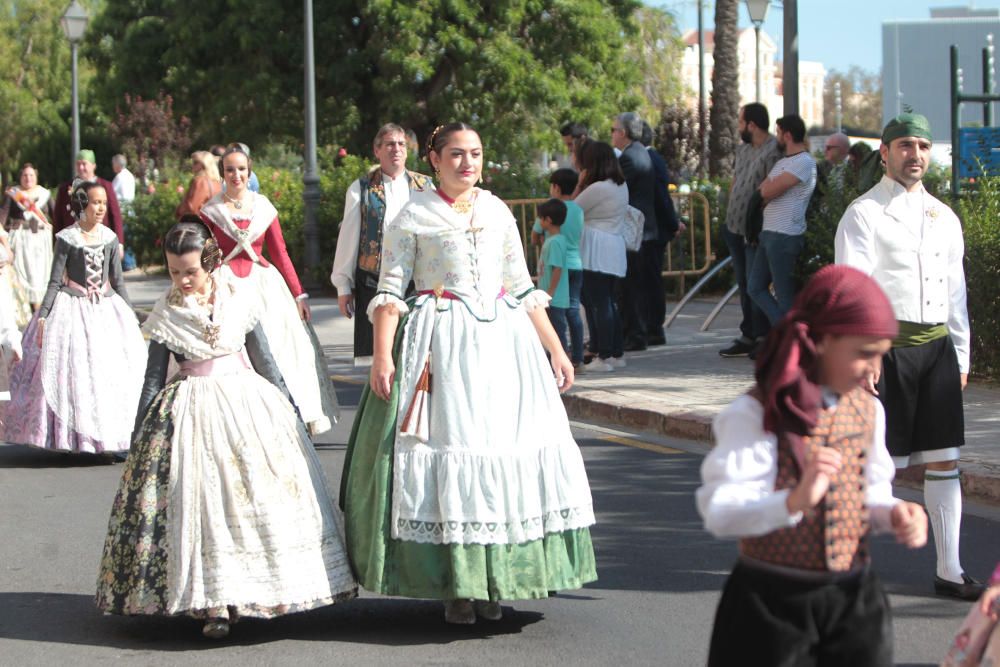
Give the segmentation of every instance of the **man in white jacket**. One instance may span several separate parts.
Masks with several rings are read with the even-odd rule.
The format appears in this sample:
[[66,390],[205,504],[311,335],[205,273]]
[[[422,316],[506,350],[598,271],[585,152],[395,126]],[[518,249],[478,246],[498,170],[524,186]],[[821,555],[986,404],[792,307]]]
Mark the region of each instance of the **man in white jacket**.
[[888,295],[901,331],[883,362],[881,373],[870,379],[870,390],[878,395],[886,410],[888,448],[898,469],[917,464],[926,465],[924,495],[936,546],[937,570],[934,582],[935,593],[970,600],[976,599],[984,587],[965,573],[958,558],[962,500],[958,467],[959,447],[965,443],[962,397],[970,366],[970,333],[963,262],[964,244],[960,222],[950,208],[926,192],[921,181],[930,163],[931,131],[926,117],[906,112],[889,121],[883,132],[880,154],[887,170],[881,181],[849,206],[839,223],[835,241],[836,262],[851,265],[871,275]]

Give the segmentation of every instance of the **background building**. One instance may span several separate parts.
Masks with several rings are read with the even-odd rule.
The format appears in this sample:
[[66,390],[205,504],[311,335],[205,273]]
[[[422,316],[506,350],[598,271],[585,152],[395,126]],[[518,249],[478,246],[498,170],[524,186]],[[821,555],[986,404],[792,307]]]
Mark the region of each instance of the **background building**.
[[[950,142],[951,112],[950,103],[950,46],[954,44],[959,46],[959,64],[963,71],[964,91],[968,93],[982,92],[982,48],[987,44],[987,34],[1000,40],[1000,9],[949,8],[933,9],[929,19],[889,21],[883,23],[882,32],[883,56],[883,121],[887,121],[908,107],[927,116],[931,124],[935,142]],[[962,104],[961,121],[963,125],[983,123],[982,104]],[[997,118],[998,105],[994,104],[994,118]]]
[[[799,91],[800,107],[799,112],[808,128],[823,126],[825,68],[821,62],[799,60]],[[784,115],[783,106],[782,73],[778,47],[768,33],[761,31],[761,55],[762,103],[767,107],[772,120]],[[756,43],[754,29],[746,28],[739,32],[738,52],[740,105],[756,101]],[[697,106],[698,86],[698,35],[696,30],[688,30],[682,36],[685,46],[682,64],[682,77],[686,91],[686,101],[693,106]],[[705,46],[705,84],[706,96],[710,96],[712,85],[711,80],[713,71],[714,31],[706,31],[704,36]]]

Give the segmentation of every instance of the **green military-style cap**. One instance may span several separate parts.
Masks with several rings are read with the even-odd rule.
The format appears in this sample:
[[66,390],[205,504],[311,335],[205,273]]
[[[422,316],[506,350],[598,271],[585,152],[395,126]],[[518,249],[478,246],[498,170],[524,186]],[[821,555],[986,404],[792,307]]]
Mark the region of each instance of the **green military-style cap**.
[[882,144],[888,146],[893,140],[904,137],[916,137],[932,141],[931,128],[928,120],[924,115],[913,113],[903,113],[890,120],[884,129],[881,138]]
[[94,151],[90,149],[83,149],[78,152],[76,156],[76,160],[85,160],[91,163],[96,164],[96,156]]

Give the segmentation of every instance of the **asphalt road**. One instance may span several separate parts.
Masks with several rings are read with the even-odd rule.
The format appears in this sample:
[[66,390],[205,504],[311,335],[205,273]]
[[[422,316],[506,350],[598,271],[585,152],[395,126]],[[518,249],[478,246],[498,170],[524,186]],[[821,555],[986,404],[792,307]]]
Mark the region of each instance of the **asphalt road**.
[[[467,627],[446,626],[439,602],[364,596],[353,602],[271,621],[241,620],[228,639],[218,643],[201,638],[199,623],[185,619],[104,617],[94,609],[92,598],[108,515],[121,468],[82,456],[69,456],[11,446],[0,446],[0,665],[92,665],[119,662],[144,665],[206,664],[233,665],[305,664],[608,665],[703,665],[715,606],[736,552],[734,543],[715,540],[702,531],[693,500],[702,445],[579,425],[574,430],[587,462],[599,523],[593,530],[600,580],[582,590],[566,592],[547,600],[504,603],[504,620]],[[969,605],[933,597],[929,592],[934,559],[931,547],[912,553],[881,537],[873,548],[876,567],[890,592],[895,615],[896,657],[899,664],[937,664]],[[972,575],[986,576],[1000,556],[997,507],[970,507],[963,526],[963,559]],[[332,486],[337,489],[346,439],[360,390],[354,385],[337,383],[344,419],[317,450]]]

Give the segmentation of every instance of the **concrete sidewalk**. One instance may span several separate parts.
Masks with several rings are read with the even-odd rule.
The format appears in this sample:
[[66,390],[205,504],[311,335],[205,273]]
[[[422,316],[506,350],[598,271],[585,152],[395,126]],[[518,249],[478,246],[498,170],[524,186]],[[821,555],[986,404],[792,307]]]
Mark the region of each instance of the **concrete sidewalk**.
[[[667,345],[626,355],[627,367],[606,373],[581,373],[574,387],[563,397],[569,416],[605,425],[615,425],[703,442],[707,452],[711,445],[711,420],[720,410],[752,385],[753,364],[748,358],[724,359],[717,354],[736,335],[740,309],[735,302],[724,310],[707,333],[698,329],[713,304],[698,301],[690,303],[667,331]],[[965,395],[966,444],[962,449],[963,486],[970,497],[1000,503],[1000,390],[975,382],[970,384]],[[352,362],[352,322],[340,315],[334,298],[310,298],[315,329],[330,363],[330,372],[348,380],[365,383],[368,369],[355,369]],[[146,276],[133,271],[126,277],[130,294],[137,308],[149,307],[169,283],[164,276]],[[902,484],[922,486],[922,471],[913,467],[896,475]]]

